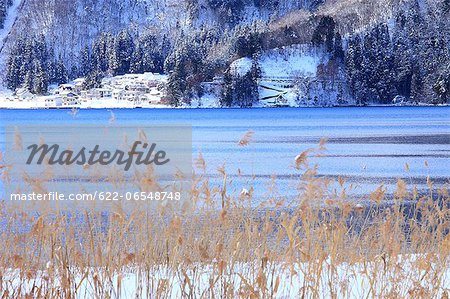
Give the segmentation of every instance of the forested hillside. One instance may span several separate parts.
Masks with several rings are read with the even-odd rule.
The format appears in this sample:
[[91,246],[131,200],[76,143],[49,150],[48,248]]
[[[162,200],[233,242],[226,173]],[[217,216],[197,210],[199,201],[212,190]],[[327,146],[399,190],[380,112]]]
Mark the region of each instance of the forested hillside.
[[[380,0],[376,1],[340,0],[280,0],[186,0],[182,1],[170,0],[149,1],[143,0],[80,0],[68,1],[46,0],[26,0],[2,54],[6,61],[5,85],[12,90],[23,87],[37,94],[45,94],[50,83],[64,83],[77,77],[86,77],[85,88],[98,87],[103,77],[132,73],[154,72],[169,74],[167,99],[173,106],[188,102],[204,93],[202,83],[222,77],[223,89],[220,95],[222,105],[251,106],[258,98],[257,82],[262,76],[259,63],[261,55],[272,49],[287,48],[301,44],[325,57],[317,69],[316,77],[321,81],[344,82],[349,91],[349,95],[362,105],[374,103],[388,104],[398,96],[418,102],[433,103],[448,103],[450,96],[450,0]],[[246,56],[254,62],[249,73],[236,76],[230,72],[231,62]],[[0,12],[5,5],[1,1]]]
[[3,26],[5,19],[7,15],[7,11],[8,9],[12,4],[12,0],[0,0],[0,29],[4,27]]

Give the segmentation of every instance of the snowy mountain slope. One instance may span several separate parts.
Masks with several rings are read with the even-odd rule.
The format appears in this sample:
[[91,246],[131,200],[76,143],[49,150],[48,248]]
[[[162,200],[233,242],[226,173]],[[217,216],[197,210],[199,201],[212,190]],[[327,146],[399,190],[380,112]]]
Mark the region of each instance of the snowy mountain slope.
[[26,0],[13,0],[12,4],[8,9],[6,13],[6,17],[4,22],[3,24],[3,28],[0,29],[0,53],[4,52],[3,51],[4,46],[10,34],[11,30],[15,23],[17,19],[18,14],[20,10],[19,7]]
[[[228,8],[232,10],[237,10],[240,5],[240,12],[236,18],[240,25],[250,23],[255,20],[269,21],[271,19],[275,19],[284,16],[292,11],[296,11],[301,9],[310,10],[317,8],[317,6],[326,1],[322,0],[281,0],[277,1],[245,0],[238,0],[236,1],[229,1],[234,4]],[[196,2],[196,9],[193,10],[191,14],[194,18],[193,22],[198,26],[204,24],[209,24],[220,23],[222,19],[221,13],[220,9],[219,12],[211,7],[211,3],[215,3],[226,2],[226,1],[199,0],[191,2]],[[225,13],[229,13],[229,11],[225,11]]]
[[[329,59],[329,55],[308,45],[293,45],[289,47],[278,48],[263,52],[258,59],[258,65],[261,70],[261,76],[263,79],[278,78],[289,78],[293,79],[299,77],[315,77],[317,74],[317,69],[320,64],[326,64]],[[253,60],[247,57],[243,57],[232,62],[230,68],[232,74],[242,76],[249,72],[252,66]]]
[[[198,0],[75,0],[71,1],[49,0],[22,0],[23,4],[12,29],[10,26],[5,32],[11,31],[11,38],[5,45],[6,49],[11,48],[12,43],[22,34],[37,35],[44,32],[47,39],[52,41],[57,56],[61,56],[70,66],[80,51],[86,44],[90,45],[95,38],[102,32],[109,32],[115,34],[126,27],[132,32],[138,32],[147,29],[151,29],[157,34],[166,34],[175,39],[181,31],[199,27],[206,24],[222,27],[228,27],[252,22],[254,20],[267,20],[274,16],[281,16],[290,11],[301,8],[311,8],[322,1],[312,0],[290,0],[272,1],[238,0],[229,3],[239,3],[230,7],[216,4],[228,1]],[[230,8],[237,15],[235,19],[228,16]],[[11,14],[12,19],[16,19],[16,14]],[[15,0],[15,7],[21,1]],[[270,3],[276,3],[275,7]]]
[[265,52],[260,59],[260,64],[263,78],[266,77],[311,77],[316,76],[317,68],[320,63],[326,63],[329,58],[328,55],[304,45],[297,45],[280,49],[275,49]]
[[18,9],[24,0],[13,0],[12,4],[8,9],[6,14],[6,18],[3,25],[3,28],[0,29],[0,52],[2,51],[5,40],[8,36],[17,18],[18,13],[19,9]]
[[[8,53],[4,53],[5,44],[7,43],[11,33],[11,31],[15,24],[19,13],[20,12],[20,8],[26,0],[13,0],[12,5],[8,8],[3,26],[0,30],[0,70],[5,70],[5,59]],[[3,80],[3,76],[0,76],[0,85],[4,85],[1,84]]]
[[156,31],[162,30],[169,32],[178,24],[187,23],[186,1],[166,0],[151,1],[121,0],[97,0],[93,1],[87,0],[62,1],[52,0],[23,0],[26,1],[17,17],[10,39],[5,46],[10,47],[14,41],[23,34],[32,35],[45,34],[47,39],[53,43],[56,54],[61,56],[70,65],[81,48],[89,44],[102,32],[110,32],[114,34],[124,28],[128,28],[132,31],[154,27]]

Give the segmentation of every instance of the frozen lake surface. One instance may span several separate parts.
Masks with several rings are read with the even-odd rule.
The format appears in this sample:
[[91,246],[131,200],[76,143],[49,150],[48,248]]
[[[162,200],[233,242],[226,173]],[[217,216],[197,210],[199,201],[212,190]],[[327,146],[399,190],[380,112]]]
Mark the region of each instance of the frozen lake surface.
[[[420,190],[426,187],[426,179],[429,175],[438,187],[449,181],[450,157],[450,107],[368,107],[366,108],[230,109],[196,110],[192,109],[114,110],[114,120],[119,124],[185,124],[193,126],[193,153],[194,159],[201,150],[207,164],[207,172],[213,183],[219,183],[217,168],[224,165],[234,188],[238,193],[243,188],[253,186],[256,194],[264,195],[271,181],[271,177],[275,175],[279,193],[286,195],[293,195],[297,193],[295,189],[299,179],[299,173],[294,166],[294,157],[307,149],[317,147],[321,138],[328,138],[327,150],[322,157],[312,158],[311,163],[318,163],[320,175],[332,177],[343,176],[354,186],[352,193],[363,194],[373,190],[380,184],[384,183],[390,191],[394,190],[398,178],[402,178],[410,185],[417,184]],[[0,110],[0,125],[29,124],[108,124],[112,116],[112,112],[108,110],[79,110],[74,117],[69,110]],[[247,131],[254,131],[253,141],[247,147],[238,147],[238,142]],[[409,166],[409,171],[404,170],[407,162]]]

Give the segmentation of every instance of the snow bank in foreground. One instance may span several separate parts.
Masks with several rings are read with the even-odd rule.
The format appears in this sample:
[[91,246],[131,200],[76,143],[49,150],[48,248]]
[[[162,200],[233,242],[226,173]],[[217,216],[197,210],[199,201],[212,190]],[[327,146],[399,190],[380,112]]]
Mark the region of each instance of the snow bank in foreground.
[[[176,269],[161,266],[148,269],[144,272],[132,267],[126,267],[122,273],[116,273],[111,276],[99,269],[88,268],[83,270],[71,269],[77,288],[77,298],[94,297],[98,295],[98,289],[93,282],[98,281],[102,286],[102,290],[113,298],[145,298],[156,294],[161,291],[160,285],[164,284],[164,298],[203,297],[202,294],[214,294],[219,297],[224,294],[223,284],[225,283],[237,294],[251,294],[256,297],[270,294],[276,298],[294,298],[304,293],[308,297],[369,298],[373,297],[406,296],[412,292],[416,294],[419,290],[422,294],[433,293],[440,298],[447,292],[450,284],[450,273],[449,260],[429,263],[427,255],[411,255],[388,259],[380,257],[364,263],[349,264],[347,263],[333,264],[329,258],[320,263],[299,263],[287,264],[281,263],[261,265],[262,262],[225,264],[216,262],[209,264],[194,263],[190,268]],[[59,288],[61,284],[60,279],[49,280],[49,273],[56,270],[50,269],[37,273],[35,278],[28,278],[18,270],[8,270],[4,273],[1,287],[5,290],[21,288],[22,293],[29,293],[33,287],[45,287]],[[62,275],[55,272],[57,278]]]

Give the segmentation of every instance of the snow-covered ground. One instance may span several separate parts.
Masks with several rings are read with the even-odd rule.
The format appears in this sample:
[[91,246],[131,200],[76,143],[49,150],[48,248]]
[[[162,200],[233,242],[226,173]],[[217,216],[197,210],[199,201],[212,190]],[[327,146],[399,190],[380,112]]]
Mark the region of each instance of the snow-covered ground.
[[216,108],[221,106],[220,101],[220,100],[216,95],[209,93],[205,94],[201,98],[192,100],[190,106],[185,106],[185,108]]
[[168,108],[171,106],[160,104],[153,104],[146,102],[138,105],[133,102],[127,101],[118,101],[110,99],[107,100],[103,99],[98,99],[83,101],[77,104],[58,105],[50,104],[49,105],[47,101],[53,97],[51,96],[44,96],[29,100],[20,100],[5,98],[0,98],[0,109],[71,109],[117,109],[147,108]]
[[[263,79],[268,78],[288,78],[293,79],[299,77],[315,77],[316,75],[318,66],[322,63],[326,63],[329,59],[327,55],[318,51],[311,50],[311,47],[307,45],[294,45],[292,46],[278,49],[273,49],[263,53],[259,58],[257,63],[261,70]],[[253,59],[246,57],[235,60],[230,66],[231,74],[243,76],[250,71],[253,63]]]
[[231,73],[235,76],[243,76],[252,70],[251,69],[251,68],[253,64],[253,60],[252,59],[247,57],[243,57],[236,60],[231,63],[230,68]]
[[[328,258],[320,264],[298,263],[289,264],[279,263],[268,263],[263,270],[261,263],[229,263],[223,270],[223,275],[219,274],[219,263],[205,264],[198,263],[189,269],[174,269],[163,266],[146,269],[150,275],[133,267],[125,267],[123,272],[110,275],[99,269],[94,268],[82,270],[72,269],[77,287],[76,298],[97,297],[99,290],[94,281],[100,282],[103,291],[110,293],[111,298],[146,298],[151,294],[156,295],[162,282],[168,287],[163,290],[164,298],[180,298],[188,295],[196,297],[206,293],[223,294],[222,283],[217,282],[212,285],[212,280],[221,278],[238,293],[255,295],[272,294],[274,298],[295,298],[301,294],[308,296],[324,298],[336,296],[340,298],[380,298],[395,294],[405,295],[418,292],[435,294],[436,298],[444,298],[450,284],[450,274],[449,261],[429,263],[425,254],[393,257],[386,270],[386,260],[381,257],[375,257],[373,261],[350,264],[346,263],[335,264]],[[24,280],[25,274],[17,270],[9,269],[3,273],[2,286],[11,290],[21,287],[22,293],[30,293],[33,287],[45,286],[55,288],[62,287],[59,279],[49,280],[50,272],[60,276],[51,263],[47,263],[47,270],[38,272],[34,278]],[[260,279],[262,272],[264,280]]]
[[322,63],[326,63],[328,60],[328,56],[316,51],[312,51],[310,47],[306,45],[298,45],[279,49],[274,49],[266,52],[260,57],[259,62],[261,69],[263,78],[268,77],[286,77],[290,78],[303,77],[315,77],[317,72],[317,67]]

